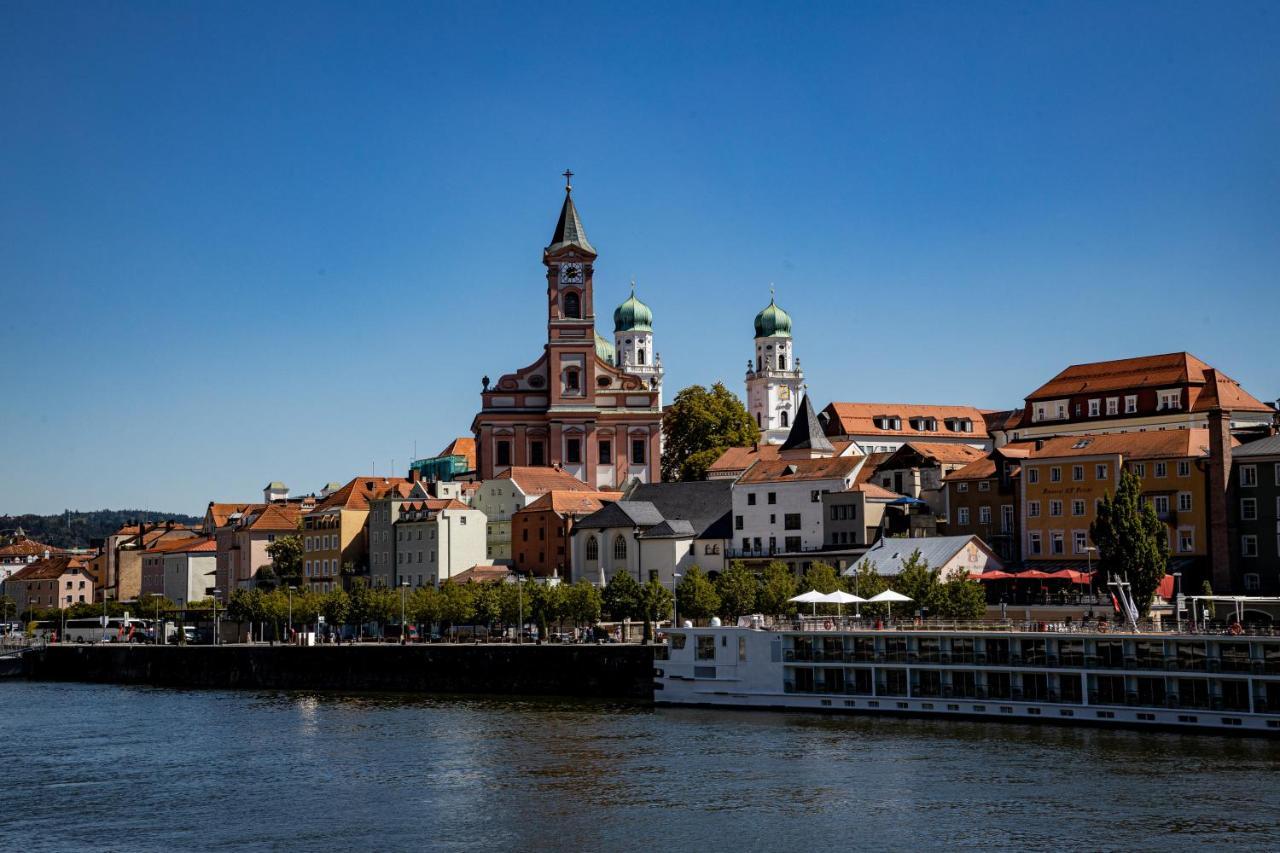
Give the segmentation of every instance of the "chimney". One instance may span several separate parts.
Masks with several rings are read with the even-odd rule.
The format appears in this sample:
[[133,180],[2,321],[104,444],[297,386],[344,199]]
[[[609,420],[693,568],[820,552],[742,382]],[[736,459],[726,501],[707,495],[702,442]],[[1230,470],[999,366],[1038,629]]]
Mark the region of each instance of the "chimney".
[[421,470],[417,468],[411,468],[409,472],[409,483],[415,483],[419,482],[421,475]]
[[1228,505],[1232,460],[1230,421],[1229,413],[1217,407],[1209,413],[1209,449],[1210,455],[1207,471],[1207,491],[1211,580],[1214,591],[1219,594],[1224,594],[1233,588],[1230,564],[1230,543],[1232,535]]

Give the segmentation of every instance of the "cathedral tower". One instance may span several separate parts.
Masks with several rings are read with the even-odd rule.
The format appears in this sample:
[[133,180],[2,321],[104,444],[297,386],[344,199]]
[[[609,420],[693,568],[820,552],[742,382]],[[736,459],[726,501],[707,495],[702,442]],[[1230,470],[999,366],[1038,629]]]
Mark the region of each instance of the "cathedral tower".
[[636,297],[634,280],[630,297],[614,311],[615,365],[625,373],[645,379],[650,389],[658,392],[661,406],[661,387],[663,372],[660,356],[654,351],[653,332],[653,315],[651,309]]
[[786,441],[797,412],[803,384],[803,373],[793,353],[792,322],[790,317],[771,296],[770,304],[755,317],[755,359],[748,362],[746,377],[747,406],[761,431],[761,443],[780,444]]

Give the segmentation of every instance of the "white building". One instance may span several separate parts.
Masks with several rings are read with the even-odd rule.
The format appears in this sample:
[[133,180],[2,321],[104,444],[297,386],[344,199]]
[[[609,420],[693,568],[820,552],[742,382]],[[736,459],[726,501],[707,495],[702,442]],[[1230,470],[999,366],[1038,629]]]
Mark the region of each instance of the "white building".
[[217,584],[217,545],[213,538],[190,539],[191,544],[167,551],[162,555],[163,575],[163,595],[179,605],[185,605],[211,597]]
[[755,317],[755,360],[748,362],[746,377],[747,407],[761,431],[761,442],[767,444],[780,444],[785,441],[798,409],[803,385],[803,373],[793,351],[792,324],[790,316],[771,299],[770,304]]
[[412,586],[437,585],[478,565],[487,563],[485,556],[485,515],[454,499],[430,499],[408,502],[399,506],[399,518],[394,522],[395,536],[395,585],[408,584]]
[[471,501],[471,506],[482,513],[485,519],[486,543],[482,561],[509,565],[513,563],[511,516],[551,490],[595,492],[596,490],[571,474],[555,468],[540,466],[511,466],[495,477],[480,484]]
[[662,407],[662,382],[664,371],[661,364],[661,358],[654,348],[652,310],[635,296],[635,284],[633,280],[631,294],[614,312],[615,336],[614,353],[615,365],[626,373],[643,378],[651,389],[658,392],[658,406]]
[[[971,573],[1003,569],[1003,564],[986,543],[976,535],[911,538],[888,538],[880,540],[866,552],[862,559],[868,562],[876,573],[885,576],[896,576],[902,571],[903,563],[909,560],[917,553],[930,569],[940,570],[940,577],[945,580]],[[844,574],[853,574],[857,567],[851,567]]]

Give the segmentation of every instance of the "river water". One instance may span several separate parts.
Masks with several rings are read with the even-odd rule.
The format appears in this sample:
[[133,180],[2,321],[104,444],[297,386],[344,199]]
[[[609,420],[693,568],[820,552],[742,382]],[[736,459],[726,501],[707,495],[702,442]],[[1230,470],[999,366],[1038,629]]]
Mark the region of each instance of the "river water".
[[1229,845],[1236,849],[1280,850],[1280,740],[971,722],[662,709],[607,703],[262,692],[185,691],[76,684],[0,683],[0,754],[7,784],[0,819],[0,850],[304,849],[309,850],[800,850],[980,848],[1030,850],[1152,850]]

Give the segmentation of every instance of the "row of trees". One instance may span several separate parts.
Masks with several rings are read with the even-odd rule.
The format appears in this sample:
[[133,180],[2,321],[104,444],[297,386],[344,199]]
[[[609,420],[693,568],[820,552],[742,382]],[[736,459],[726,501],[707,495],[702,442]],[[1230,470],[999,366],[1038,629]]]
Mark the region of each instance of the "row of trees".
[[[713,581],[697,566],[690,568],[677,586],[676,597],[681,618],[702,619],[718,616],[727,621],[754,613],[776,616],[789,616],[798,613],[797,605],[788,600],[801,592],[813,589],[826,594],[840,589],[867,599],[890,587],[914,600],[916,608],[924,607],[931,617],[972,620],[981,619],[985,612],[985,594],[980,584],[962,575],[951,579],[944,579],[916,551],[904,562],[902,572],[891,580],[880,575],[865,561],[858,566],[855,574],[844,578],[829,564],[816,561],[800,579],[781,561],[770,562],[758,575],[736,560]],[[883,604],[861,604],[859,608],[863,616],[884,617],[889,609]],[[819,613],[836,613],[836,607],[818,604]]]

